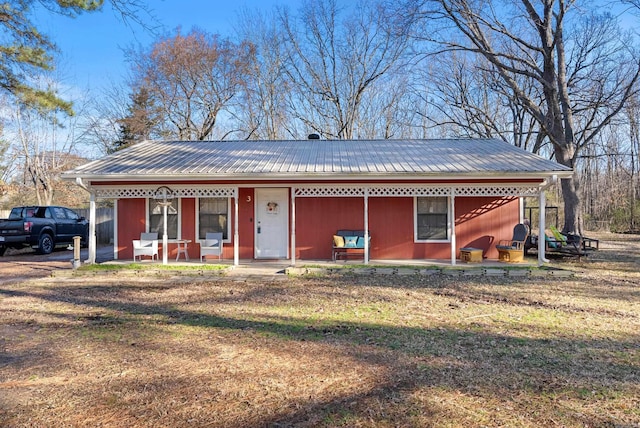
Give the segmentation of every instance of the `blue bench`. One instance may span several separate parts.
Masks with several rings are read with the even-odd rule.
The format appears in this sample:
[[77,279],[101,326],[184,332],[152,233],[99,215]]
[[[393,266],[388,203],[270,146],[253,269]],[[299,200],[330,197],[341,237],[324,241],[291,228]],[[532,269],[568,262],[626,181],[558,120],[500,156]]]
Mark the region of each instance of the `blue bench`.
[[[362,230],[338,230],[334,236],[333,234],[332,245],[332,259],[335,261],[342,257],[346,260],[351,255],[356,255],[364,257],[365,243],[364,236],[366,231]],[[369,233],[369,244],[368,248],[370,251],[371,236]]]

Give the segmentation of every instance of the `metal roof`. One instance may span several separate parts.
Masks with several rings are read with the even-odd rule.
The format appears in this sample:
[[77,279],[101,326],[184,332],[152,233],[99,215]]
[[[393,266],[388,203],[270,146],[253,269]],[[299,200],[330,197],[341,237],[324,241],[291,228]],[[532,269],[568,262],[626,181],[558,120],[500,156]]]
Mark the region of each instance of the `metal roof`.
[[544,176],[555,174],[566,176],[571,173],[571,169],[496,139],[405,139],[401,140],[302,140],[242,141],[146,141],[63,173],[63,178],[72,179],[78,177],[91,180],[102,179],[108,180],[195,179],[256,179],[363,178],[382,177],[386,178],[456,176],[493,177],[505,175],[512,176]]

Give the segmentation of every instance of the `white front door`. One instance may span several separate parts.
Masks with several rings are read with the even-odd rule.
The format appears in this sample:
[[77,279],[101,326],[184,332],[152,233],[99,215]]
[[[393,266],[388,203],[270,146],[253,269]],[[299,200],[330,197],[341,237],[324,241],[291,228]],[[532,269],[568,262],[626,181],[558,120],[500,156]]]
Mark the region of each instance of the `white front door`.
[[255,193],[255,258],[280,258],[278,259],[288,258],[289,227],[288,188],[256,188]]

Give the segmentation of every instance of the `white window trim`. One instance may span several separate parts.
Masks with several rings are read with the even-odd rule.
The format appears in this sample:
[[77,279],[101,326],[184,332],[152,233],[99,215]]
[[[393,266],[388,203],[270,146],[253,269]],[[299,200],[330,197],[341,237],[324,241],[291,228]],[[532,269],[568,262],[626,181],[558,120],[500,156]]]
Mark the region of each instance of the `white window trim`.
[[[202,245],[204,239],[199,239],[199,215],[200,207],[199,200],[201,199],[224,198],[219,196],[203,197],[202,198],[198,197],[195,201],[195,231],[194,236],[196,236],[196,241]],[[223,243],[232,243],[231,237],[232,237],[231,233],[232,231],[231,227],[231,223],[232,218],[231,211],[232,207],[231,202],[231,197],[226,197],[227,201],[227,238],[223,239]]]
[[[177,234],[176,238],[170,238],[169,241],[176,240],[182,240],[182,232],[181,228],[182,220],[182,198],[177,198],[177,223],[178,225],[177,230]],[[148,234],[149,230],[150,206],[151,208],[150,202],[150,198],[145,198],[145,209],[146,213],[145,222],[145,232]]]
[[417,198],[431,198],[432,196],[414,196],[413,201],[414,230],[414,243],[451,243],[452,231],[452,214],[450,209],[451,205],[451,196],[433,196],[434,197],[446,197],[447,201],[447,239],[418,239],[418,215],[417,211],[418,205]]

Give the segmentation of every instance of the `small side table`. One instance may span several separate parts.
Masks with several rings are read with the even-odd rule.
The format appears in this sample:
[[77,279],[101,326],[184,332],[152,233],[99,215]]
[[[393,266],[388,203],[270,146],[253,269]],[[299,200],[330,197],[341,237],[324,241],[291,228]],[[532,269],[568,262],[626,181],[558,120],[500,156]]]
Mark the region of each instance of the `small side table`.
[[481,249],[469,247],[460,248],[460,256],[461,260],[470,263],[482,263],[482,258],[483,250]]
[[177,252],[176,261],[178,261],[181,254],[185,255],[185,261],[189,261],[188,249],[187,248],[188,244],[191,243],[191,240],[181,239],[180,240],[176,240],[177,246]]

